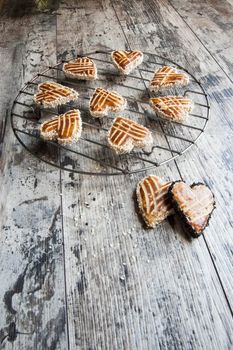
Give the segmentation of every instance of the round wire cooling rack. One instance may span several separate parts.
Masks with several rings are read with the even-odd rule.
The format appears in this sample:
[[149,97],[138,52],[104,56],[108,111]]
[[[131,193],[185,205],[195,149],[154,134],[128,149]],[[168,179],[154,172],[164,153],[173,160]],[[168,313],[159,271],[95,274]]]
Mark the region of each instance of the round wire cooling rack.
[[[17,139],[29,152],[39,159],[49,164],[67,171],[92,175],[116,175],[136,173],[148,170],[166,163],[182,155],[196,142],[205,129],[209,118],[209,104],[207,95],[201,83],[195,76],[179,65],[164,57],[149,53],[144,53],[144,62],[127,76],[121,76],[111,61],[110,51],[95,51],[82,56],[92,58],[98,67],[98,79],[94,81],[87,81],[67,79],[62,70],[62,64],[69,61],[63,61],[53,66],[47,67],[43,72],[39,73],[20,90],[13,104],[11,116],[11,125]],[[119,92],[127,101],[127,107],[120,115],[130,118],[149,128],[152,133],[154,142],[151,152],[147,154],[144,150],[134,151],[125,155],[117,155],[109,146],[107,140],[107,132],[114,118],[113,114],[102,119],[97,119],[90,116],[89,109],[89,100],[96,87],[101,87]],[[83,127],[82,135],[77,143],[65,146],[53,141],[43,140],[40,136],[39,127],[42,122],[54,116],[74,108],[78,108],[81,112]],[[184,124],[173,121],[166,121],[157,115],[149,105],[149,98],[157,95],[179,95],[188,96],[194,103],[194,109]],[[62,106],[55,109],[39,109],[33,102],[33,96],[36,92],[39,83],[50,80],[71,87],[79,92],[79,97],[77,101]],[[175,87],[158,94],[152,93],[148,90],[149,82],[153,76],[155,69],[164,65],[171,65],[186,72],[189,76],[190,80],[188,87]]]

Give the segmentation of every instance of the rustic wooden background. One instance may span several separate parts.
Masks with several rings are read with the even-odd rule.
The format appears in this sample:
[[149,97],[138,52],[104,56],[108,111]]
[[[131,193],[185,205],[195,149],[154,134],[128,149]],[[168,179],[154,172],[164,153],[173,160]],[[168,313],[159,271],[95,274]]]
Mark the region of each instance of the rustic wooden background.
[[[232,141],[233,71],[233,0],[147,0],[13,1],[0,1],[1,16],[0,21],[0,126],[1,177],[0,214],[0,329],[1,349],[27,350],[122,349],[189,349],[222,350],[233,348],[232,316],[233,296],[232,184],[233,180]],[[154,230],[146,230],[135,212],[133,193],[137,182],[143,175],[112,178],[80,176],[63,172],[38,161],[27,153],[16,140],[10,128],[9,115],[13,99],[21,86],[46,65],[55,64],[57,60],[99,48],[112,49],[136,48],[163,55],[180,63],[201,79],[210,97],[211,117],[206,133],[184,157],[154,170],[155,174],[169,180],[184,178],[187,182],[204,181],[215,191],[217,208],[204,236],[189,243],[176,221],[165,222]],[[13,334],[15,324],[17,331],[26,334]],[[3,339],[10,330],[10,338]]]

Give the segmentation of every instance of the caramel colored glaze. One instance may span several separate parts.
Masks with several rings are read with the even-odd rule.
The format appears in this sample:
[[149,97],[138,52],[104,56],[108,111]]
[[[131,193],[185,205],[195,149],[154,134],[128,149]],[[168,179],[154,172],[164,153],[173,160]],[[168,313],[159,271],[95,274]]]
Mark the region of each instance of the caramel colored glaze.
[[72,137],[79,127],[79,116],[77,112],[75,111],[70,111],[51,120],[43,124],[42,128],[42,132],[45,133],[49,133],[56,132],[57,136],[57,138],[62,139],[67,139]]
[[35,97],[37,103],[38,102],[39,103],[43,101],[51,102],[55,101],[61,97],[67,97],[74,92],[72,90],[57,83],[49,82],[45,82],[47,83],[42,83],[39,87],[39,92],[37,93]]
[[125,100],[122,96],[115,92],[111,92],[101,88],[97,88],[94,93],[91,99],[90,104],[90,110],[93,112],[100,112],[104,111],[108,107],[112,109],[113,111],[117,111],[121,109],[121,107],[125,104]]
[[69,72],[73,74],[81,75],[85,76],[94,77],[96,72],[96,69],[94,64],[92,60],[86,57],[81,57],[83,58],[78,58],[75,60],[71,62],[67,63],[64,64],[63,68],[65,72]]
[[136,60],[143,55],[142,54],[140,51],[113,51],[112,56],[118,65],[123,69],[125,69],[129,63],[130,63]]
[[179,209],[183,212],[186,217],[189,224],[197,233],[201,233],[207,224],[208,222],[209,216],[213,210],[214,206],[214,198],[212,193],[208,187],[203,184],[199,184],[192,187],[192,188],[183,182],[177,182],[173,187],[172,192],[173,198],[179,207]]
[[174,84],[178,82],[182,84],[187,84],[189,80],[188,76],[184,73],[178,73],[176,69],[172,67],[167,66],[163,66],[155,72],[154,76],[150,83],[150,85],[154,87],[159,87]]
[[168,96],[164,97],[150,98],[150,102],[153,108],[156,108],[166,115],[171,119],[175,119],[189,112],[191,112],[192,108],[192,102],[190,99],[182,97],[183,96]]
[[170,183],[164,183],[157,177],[152,175],[143,179],[139,184],[139,196],[138,200],[139,200],[142,212],[145,219],[149,226],[153,226],[154,225],[173,213],[173,209],[168,197],[168,190],[170,186]]
[[138,142],[143,141],[145,137],[149,132],[149,130],[148,129],[133,121],[126,118],[121,117],[117,117],[114,122],[112,126],[110,131],[109,138],[114,145],[120,146],[125,143],[128,138],[132,138],[134,140]]

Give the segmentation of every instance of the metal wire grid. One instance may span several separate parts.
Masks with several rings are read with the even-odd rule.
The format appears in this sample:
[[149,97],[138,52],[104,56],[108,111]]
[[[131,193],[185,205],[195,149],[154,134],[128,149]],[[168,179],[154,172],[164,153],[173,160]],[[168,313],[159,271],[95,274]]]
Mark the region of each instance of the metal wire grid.
[[[131,152],[130,154],[118,156],[114,154],[117,159],[117,163],[109,159],[97,158],[91,154],[85,153],[75,149],[71,146],[64,146],[53,141],[42,141],[38,132],[36,132],[40,123],[40,117],[41,113],[35,105],[19,101],[22,96],[32,97],[34,93],[28,91],[32,87],[37,87],[41,79],[54,80],[59,83],[79,89],[83,89],[91,92],[96,89],[87,82],[82,87],[82,82],[59,77],[62,72],[61,66],[65,61],[60,62],[56,65],[47,67],[43,72],[39,73],[20,90],[13,104],[11,116],[11,124],[15,135],[19,142],[32,154],[39,159],[58,168],[72,172],[93,175],[113,175],[130,174],[145,171],[169,162],[186,152],[198,139],[205,130],[209,117],[209,110],[210,108],[207,95],[201,83],[190,73],[185,69],[173,61],[161,56],[148,53],[143,53],[146,58],[145,65],[153,66],[153,69],[138,67],[138,70],[127,76],[126,80],[133,79],[143,83],[143,89],[135,86],[118,83],[116,85],[122,85],[125,89],[147,94],[146,99],[140,100],[134,97],[122,95],[129,101],[135,102],[142,106],[148,105],[148,99],[154,95],[148,91],[147,86],[150,79],[145,78],[144,73],[153,75],[155,67],[170,64],[186,72],[190,77],[191,83],[198,87],[198,90],[186,89],[183,93],[184,96],[190,94],[194,96],[200,96],[204,98],[204,103],[194,102],[201,110],[201,114],[191,114],[191,116],[199,120],[204,121],[202,127],[170,121],[164,124],[164,120],[152,112],[151,108],[133,109],[127,108],[124,112],[129,112],[149,120],[157,120],[159,128],[149,128],[154,134],[164,136],[166,145],[155,144],[149,154],[143,151],[137,152]],[[72,168],[62,165],[61,159],[51,161],[42,155],[38,154],[31,145],[29,140],[25,141],[22,136],[42,142],[46,145],[52,145],[58,149],[60,155],[61,151],[74,161]],[[96,51],[81,56],[87,56],[105,66],[111,63],[108,58],[111,51]],[[100,164],[101,168],[99,171],[83,169],[76,165],[76,160],[81,157]],[[102,130],[106,133],[109,129],[102,125],[102,121],[98,122],[92,118],[89,122],[83,119],[83,125],[92,129]],[[88,137],[82,136],[80,140],[104,149],[109,149],[108,145],[102,141],[98,141]],[[64,108],[77,108],[86,114],[86,110],[79,106],[77,107],[70,103],[56,110],[47,110],[48,113],[54,115],[64,112]],[[194,138],[188,137],[184,137],[177,128],[181,127],[198,133]],[[178,140],[185,145],[183,149],[179,150],[171,146],[170,138]],[[98,73],[103,74],[110,74],[118,79],[120,74],[116,71],[110,71],[98,67]],[[167,154],[166,159],[159,161],[155,159],[156,149]],[[130,161],[135,160],[143,165],[137,169],[130,169]],[[29,122],[36,125],[36,129],[31,131],[27,127]],[[175,129],[174,133],[165,131],[167,125]],[[18,127],[18,120],[20,119],[27,122]],[[89,101],[90,96],[83,95],[81,99]],[[18,112],[19,106],[25,108],[22,114]],[[101,86],[101,82],[107,80],[106,79],[98,79],[98,86]],[[33,113],[33,118],[26,116],[27,113]],[[109,116],[110,120],[115,117]],[[124,164],[127,159],[127,165]]]

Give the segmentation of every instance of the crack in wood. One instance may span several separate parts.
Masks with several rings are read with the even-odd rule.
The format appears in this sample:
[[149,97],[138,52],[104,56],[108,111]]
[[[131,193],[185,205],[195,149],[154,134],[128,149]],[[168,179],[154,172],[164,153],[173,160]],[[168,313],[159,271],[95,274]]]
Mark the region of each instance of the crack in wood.
[[[166,223],[154,232],[145,231],[137,220],[129,197],[133,188],[128,180],[96,180],[94,184],[88,180],[71,173],[67,188],[63,184],[65,234],[59,243],[59,215],[64,216],[57,204],[50,205],[56,195],[49,197],[49,204],[37,203],[44,213],[41,217],[45,226],[35,225],[35,218],[31,227],[23,224],[13,231],[22,235],[19,242],[21,255],[29,264],[20,300],[21,314],[17,314],[18,321],[27,328],[35,323],[35,333],[27,340],[13,343],[15,348],[56,350],[68,348],[66,330],[66,309],[57,307],[54,311],[51,296],[58,280],[60,290],[64,289],[62,269],[55,271],[55,267],[61,265],[62,254],[58,254],[65,236],[67,258],[66,275],[68,290],[66,297],[68,301],[70,348],[114,349],[141,349],[148,346],[152,349],[174,348],[193,349],[209,347],[214,348],[223,348],[232,345],[230,331],[228,310],[201,241],[188,245],[178,236],[174,239],[174,233]],[[165,1],[153,1],[154,13],[150,10],[147,1],[134,1],[115,3],[123,28],[127,12],[131,22],[126,19],[127,35],[135,46],[144,40],[149,50],[164,50],[169,56],[169,52],[188,63],[192,58],[200,73],[198,57],[184,45],[193,39],[194,50],[198,49],[194,39],[190,35],[183,40],[180,33],[184,27],[173,11],[169,14],[170,9]],[[71,47],[75,56],[74,47],[85,51],[85,47],[96,45],[123,45],[124,40],[108,2],[95,2],[87,0],[81,2],[80,11],[76,11],[74,20],[66,7],[60,22],[57,29],[60,33],[59,46],[64,48]],[[212,84],[211,100],[219,100],[213,106],[214,114],[221,126],[221,117],[217,113],[218,107],[221,114],[229,115],[226,101],[232,94],[224,77],[214,68],[210,77],[204,69],[207,87]],[[230,269],[224,251],[230,254],[229,242],[221,241],[213,228],[213,237],[210,245],[212,257],[215,253],[221,276],[229,277]],[[19,171],[28,159],[32,165],[31,160],[22,154],[17,156],[14,149],[8,159],[16,161],[9,164],[3,163],[6,174],[10,174],[12,193],[17,189]],[[193,152],[194,167],[188,159],[181,171],[186,176],[208,176],[208,172],[211,168],[202,164],[200,158]],[[105,194],[119,205],[112,214],[108,204],[109,217],[104,216],[102,221],[111,220],[109,224],[104,225],[99,218]],[[85,211],[80,208],[80,204],[86,201],[90,189],[95,193],[98,187],[102,193],[98,200],[98,206]],[[177,176],[176,168],[170,166],[156,170],[159,176]],[[217,156],[221,165],[229,161],[230,153],[223,153],[223,147]],[[39,37],[47,25],[49,17],[41,21],[44,28],[37,26],[34,35]],[[135,235],[124,235],[123,230],[134,225],[138,228]],[[37,199],[40,197],[43,179],[38,182],[36,177],[33,187],[37,189]],[[21,217],[26,213],[27,206],[21,206],[21,210],[15,209],[14,218]],[[78,216],[79,229],[72,228],[71,215],[77,216],[82,211],[82,215]],[[97,31],[108,32],[111,28],[115,28],[108,38],[108,33],[97,39],[92,35]],[[63,23],[69,23],[75,34],[67,36]],[[4,234],[9,235],[11,222],[4,218],[5,229]],[[41,175],[50,175],[49,168],[38,166]],[[44,47],[47,55],[51,54],[51,44],[46,41]],[[219,211],[218,216],[222,215],[228,226],[227,210]],[[122,288],[119,276],[127,280],[127,288]],[[26,77],[30,76],[27,68],[33,72],[30,62],[25,67]],[[28,190],[26,182],[27,173],[22,180],[23,190]],[[104,245],[108,239],[115,245],[110,249]],[[9,278],[14,278],[14,267],[9,267]],[[211,162],[211,152],[206,151],[206,162]],[[226,196],[226,189],[222,187],[219,197]],[[57,301],[64,297],[59,292],[53,300]],[[81,268],[85,258],[87,263],[84,272]],[[126,202],[124,209],[119,212],[120,204]],[[33,57],[39,58],[38,54],[28,50]],[[208,60],[207,54],[202,54],[199,58]],[[123,194],[117,192],[124,187],[128,187]],[[92,227],[96,232],[95,236],[90,238]],[[140,178],[132,175],[131,180],[135,182]],[[119,254],[123,254],[119,271]],[[5,264],[4,273],[8,276],[8,268]],[[80,185],[77,199],[76,183]],[[80,17],[82,28],[76,25]],[[147,257],[153,263],[146,265]],[[224,139],[219,132],[219,142]],[[95,283],[98,279],[102,280],[96,287]],[[127,269],[121,266],[127,261]],[[129,260],[133,253],[136,259]],[[221,269],[221,254],[224,267]],[[78,273],[76,263],[82,271]],[[58,183],[55,175],[52,181]],[[19,60],[14,57],[14,65]],[[110,225],[115,230],[111,234]],[[4,331],[0,330],[0,340]],[[224,250],[219,243],[225,244]],[[114,274],[114,283],[110,280]],[[103,11],[98,9],[103,4]],[[190,168],[186,174],[185,167]],[[40,41],[45,41],[42,35]],[[226,91],[219,90],[226,87]],[[121,286],[117,290],[117,283]],[[149,35],[145,34],[144,27]],[[85,233],[81,228],[83,224]]]
[[80,278],[77,282],[77,286],[78,292],[80,295],[83,295],[87,288],[87,280],[85,276],[85,271],[84,266],[80,273]]
[[34,203],[38,201],[44,201],[48,200],[48,197],[46,196],[42,196],[44,197],[35,198],[30,200],[26,200],[20,203],[19,206],[23,205],[27,204],[26,205]]
[[24,270],[18,277],[12,289],[9,290],[5,292],[4,296],[4,300],[5,306],[9,313],[10,313],[13,315],[14,315],[18,312],[13,308],[12,302],[13,296],[22,292],[23,290],[24,283],[25,279],[25,277],[28,267],[28,265],[27,265]]

